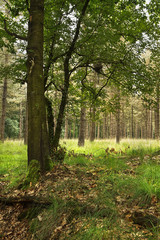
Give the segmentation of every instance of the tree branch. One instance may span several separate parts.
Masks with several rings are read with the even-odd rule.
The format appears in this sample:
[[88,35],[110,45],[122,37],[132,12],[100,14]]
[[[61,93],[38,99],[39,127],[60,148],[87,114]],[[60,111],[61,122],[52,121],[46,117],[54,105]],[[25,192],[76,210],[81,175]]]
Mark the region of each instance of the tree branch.
[[15,33],[10,31],[11,30],[8,30],[6,21],[4,18],[4,29],[8,35],[9,35],[18,39],[27,41],[29,39],[27,37],[19,35]]

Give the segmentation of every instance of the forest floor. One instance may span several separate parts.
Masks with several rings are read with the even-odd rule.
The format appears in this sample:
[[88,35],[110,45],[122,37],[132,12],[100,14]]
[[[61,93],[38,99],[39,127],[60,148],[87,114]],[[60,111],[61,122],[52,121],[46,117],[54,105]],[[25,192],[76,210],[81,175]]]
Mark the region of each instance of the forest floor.
[[[1,174],[0,189],[0,236],[1,240],[20,239],[32,240],[30,239],[47,240],[70,239],[85,240],[126,239],[130,240],[141,239],[149,239],[156,240],[160,239],[160,231],[159,227],[160,223],[160,153],[152,154],[140,154],[128,155],[124,153],[118,154],[112,151],[96,157],[94,155],[76,154],[70,151],[67,156],[67,158],[63,164],[54,166],[53,169],[40,178],[34,186],[31,182],[27,189],[22,189],[21,183],[11,188],[7,188],[10,184],[6,174]],[[74,165],[72,160],[75,161]]]

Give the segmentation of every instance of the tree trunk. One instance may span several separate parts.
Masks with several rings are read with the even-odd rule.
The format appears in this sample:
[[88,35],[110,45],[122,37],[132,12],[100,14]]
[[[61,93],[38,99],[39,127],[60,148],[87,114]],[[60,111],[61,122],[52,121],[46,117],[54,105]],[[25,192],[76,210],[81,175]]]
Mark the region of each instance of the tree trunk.
[[73,124],[73,139],[77,138],[76,137],[76,121],[74,119]]
[[91,113],[91,118],[90,133],[90,140],[92,143],[95,139],[95,107],[93,107]]
[[61,132],[63,120],[65,107],[67,103],[68,96],[68,92],[70,77],[69,62],[71,58],[74,48],[79,36],[81,25],[82,20],[85,14],[90,0],[86,0],[84,3],[81,13],[77,22],[77,23],[74,36],[69,48],[67,52],[66,56],[64,60],[64,86],[63,86],[61,102],[58,115],[57,124],[54,139],[54,146],[56,149],[59,143]]
[[27,81],[28,85],[27,89],[28,111],[28,164],[30,164],[31,160],[38,160],[40,164],[41,170],[43,173],[48,167],[48,156],[49,152],[48,145],[48,137],[46,121],[46,106],[44,94],[45,89],[44,89],[43,66],[43,45],[44,39],[43,35],[44,13],[44,0],[30,0],[30,15],[29,20],[28,41],[27,52],[28,56],[27,65],[27,74],[28,78]]
[[155,114],[155,138],[158,139],[159,137],[159,85],[157,82],[156,95],[156,99]]
[[122,107],[122,112],[121,125],[121,137],[124,138],[126,137],[125,130],[125,124],[126,126],[125,119],[124,108],[124,104]]
[[116,118],[116,143],[119,143],[120,141],[120,90],[118,87],[117,92],[117,103]]
[[52,101],[46,97],[47,113],[48,130],[49,134],[49,152],[51,159],[53,156],[54,148],[53,144],[54,136],[54,119],[52,105]]
[[64,138],[67,139],[68,139],[68,119],[66,115],[65,120],[65,131]]
[[153,131],[152,118],[152,108],[150,111],[150,137],[152,140],[153,136]]
[[89,139],[89,132],[90,126],[88,121],[86,119],[86,131],[85,129],[86,134],[85,135],[86,139]]
[[86,124],[85,119],[86,111],[85,107],[81,107],[81,111],[80,122],[79,135],[78,142],[78,146],[84,146],[85,140],[85,134]]
[[131,138],[134,138],[134,109],[132,104],[131,111]]
[[23,120],[22,107],[22,102],[20,103],[19,116],[19,139],[22,139],[23,125]]
[[101,125],[99,121],[97,124],[97,139],[100,139],[100,131]]
[[103,122],[103,130],[102,135],[104,140],[106,137],[106,131],[107,133],[106,128],[106,121],[107,123],[106,118],[106,113],[104,113]]
[[[2,112],[1,117],[0,132],[0,139],[3,143],[4,142],[5,134],[5,125],[6,111],[6,107],[7,91],[7,75],[4,79],[3,87],[2,102]],[[6,52],[5,57],[5,67],[8,63],[8,55]]]
[[114,132],[114,126],[115,128],[114,123],[113,115],[111,112],[110,114],[110,137],[111,139],[115,137]]
[[26,107],[25,120],[25,125],[24,138],[24,144],[28,144],[28,104],[26,99]]

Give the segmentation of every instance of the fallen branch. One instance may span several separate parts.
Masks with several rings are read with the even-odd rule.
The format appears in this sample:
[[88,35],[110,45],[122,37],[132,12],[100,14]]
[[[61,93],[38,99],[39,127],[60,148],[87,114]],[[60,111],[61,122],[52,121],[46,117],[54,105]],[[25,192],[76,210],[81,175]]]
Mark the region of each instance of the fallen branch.
[[35,197],[36,196],[25,195],[27,196],[16,197],[8,196],[10,197],[4,196],[0,196],[0,203],[11,204],[21,203],[22,204],[38,204],[51,205],[53,201],[45,198]]

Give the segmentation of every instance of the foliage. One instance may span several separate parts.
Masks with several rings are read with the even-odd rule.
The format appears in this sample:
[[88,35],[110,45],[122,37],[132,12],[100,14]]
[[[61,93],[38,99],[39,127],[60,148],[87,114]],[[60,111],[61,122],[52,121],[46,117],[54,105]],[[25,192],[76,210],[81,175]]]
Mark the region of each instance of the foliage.
[[59,145],[58,147],[54,149],[52,155],[53,153],[52,159],[53,163],[56,162],[54,163],[58,163],[62,164],[64,160],[66,152],[66,148]]
[[36,184],[40,177],[40,163],[36,160],[31,160],[31,161],[28,168],[28,172],[26,176],[26,178],[24,184],[25,185],[34,184],[32,185]]
[[5,135],[7,138],[11,138],[15,139],[18,138],[19,132],[19,122],[16,120],[8,118],[6,118],[5,125]]

